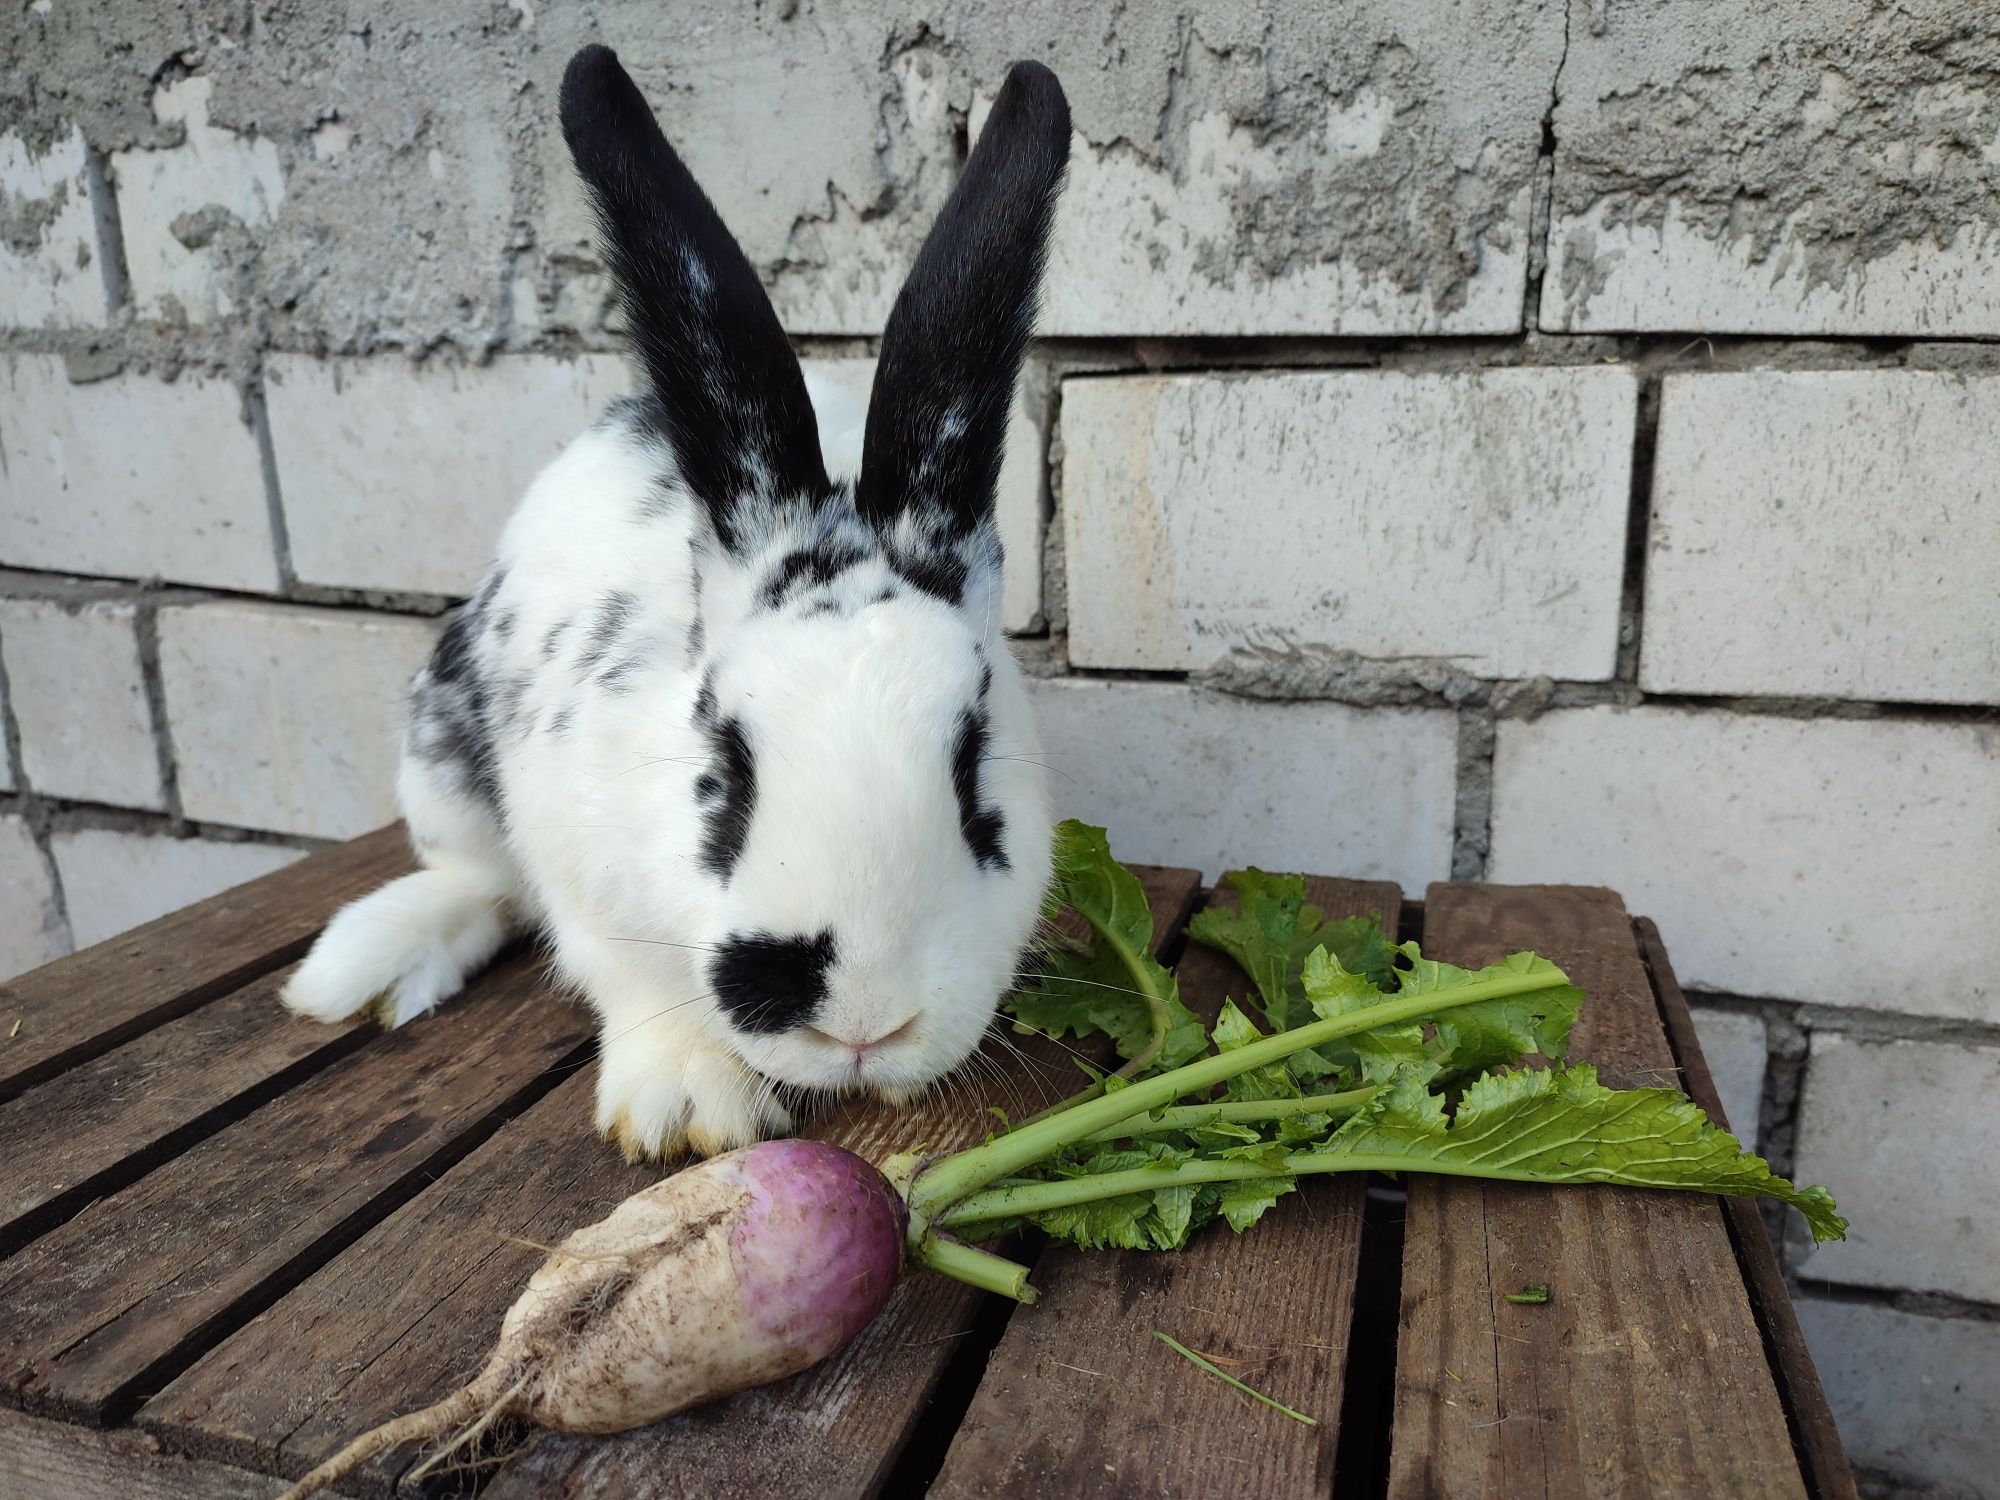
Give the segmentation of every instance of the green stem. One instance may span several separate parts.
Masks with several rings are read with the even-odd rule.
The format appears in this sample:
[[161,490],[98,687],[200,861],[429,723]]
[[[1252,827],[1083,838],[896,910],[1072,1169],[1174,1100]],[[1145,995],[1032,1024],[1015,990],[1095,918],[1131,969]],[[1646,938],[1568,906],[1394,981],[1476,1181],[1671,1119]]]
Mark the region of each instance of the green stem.
[[1619,1180],[1615,1172],[1556,1178],[1527,1169],[1498,1168],[1478,1163],[1463,1164],[1387,1153],[1300,1152],[1276,1167],[1252,1162],[1197,1159],[1076,1178],[1009,1184],[971,1194],[942,1214],[938,1222],[949,1227],[1029,1215],[1131,1193],[1225,1182],[1359,1171],[1412,1172],[1545,1184]]
[[1348,1091],[1269,1100],[1232,1101],[1176,1106],[1137,1116],[1084,1137],[1080,1144],[1113,1141],[1139,1135],[1184,1130],[1218,1122],[1256,1124],[1318,1114],[1349,1116],[1358,1111],[1377,1091],[1378,1086],[1369,1086]]
[[908,1194],[913,1245],[945,1210],[983,1187],[1104,1128],[1174,1102],[1237,1075],[1343,1037],[1431,1015],[1471,1003],[1558,987],[1569,983],[1563,972],[1552,967],[1466,984],[1456,989],[1396,998],[1283,1032],[1222,1054],[1208,1056],[1081,1103],[971,1149],[941,1159],[917,1175]]
[[1037,1292],[1028,1282],[1029,1268],[958,1240],[938,1235],[934,1231],[925,1233],[921,1242],[911,1246],[911,1259],[920,1266],[988,1291],[1009,1297],[1025,1304],[1035,1301]]
[[[1151,1064],[1164,1047],[1171,1025],[1164,997],[1157,988],[1150,973],[1131,947],[1116,932],[1086,913],[1085,917],[1099,940],[1109,945],[1133,980],[1136,993],[1145,1001],[1152,1024],[1152,1037],[1147,1045],[1110,1076],[1129,1079]],[[1075,1094],[1025,1119],[1012,1128],[1020,1130],[1062,1113],[1075,1105],[1100,1097],[1105,1092],[1105,1083],[1099,1079]]]

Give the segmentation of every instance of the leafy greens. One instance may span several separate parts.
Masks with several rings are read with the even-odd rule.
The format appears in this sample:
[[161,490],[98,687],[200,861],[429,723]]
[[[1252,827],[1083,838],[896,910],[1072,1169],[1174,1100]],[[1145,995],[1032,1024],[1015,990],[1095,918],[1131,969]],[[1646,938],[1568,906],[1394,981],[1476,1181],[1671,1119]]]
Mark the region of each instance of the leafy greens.
[[[1770,1197],[1800,1209],[1817,1240],[1842,1238],[1846,1225],[1823,1188],[1795,1188],[1673,1090],[1604,1088],[1590,1065],[1563,1066],[1582,994],[1547,960],[1519,953],[1476,971],[1438,962],[1383,932],[1378,916],[1332,919],[1306,900],[1304,878],[1245,869],[1223,877],[1238,906],[1206,910],[1189,923],[1188,936],[1234,958],[1255,987],[1243,1006],[1226,999],[1209,1029],[1180,1002],[1174,975],[1148,956],[1155,926],[1138,881],[1112,858],[1103,830],[1071,822],[1058,830],[1058,900],[1090,927],[1093,939],[1054,948],[1038,984],[1007,1002],[1017,1025],[1053,1034],[1108,1035],[1127,1066],[1087,1091],[1105,1125],[1065,1139],[1009,1176],[960,1176],[969,1190],[938,1206],[937,1224],[969,1239],[989,1238],[1027,1222],[1078,1246],[1173,1250],[1216,1217],[1245,1230],[1309,1174],[1339,1171],[1425,1172],[1531,1183],[1607,1183]],[[1141,1077],[1155,1103],[1120,1119],[1111,1100]],[[1169,1071],[1207,1058],[1200,1083],[1173,1096]],[[1317,1036],[1290,1052],[1269,1038],[1307,1026]],[[1397,1001],[1380,1024],[1338,1024]],[[1254,1048],[1235,1072],[1221,1059]]]

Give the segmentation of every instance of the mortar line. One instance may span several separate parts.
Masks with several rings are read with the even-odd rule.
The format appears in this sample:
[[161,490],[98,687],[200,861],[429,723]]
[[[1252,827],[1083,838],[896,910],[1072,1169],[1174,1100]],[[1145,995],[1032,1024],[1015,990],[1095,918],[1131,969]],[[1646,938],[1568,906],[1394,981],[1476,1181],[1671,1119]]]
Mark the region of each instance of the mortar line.
[[1462,883],[1484,880],[1491,843],[1491,824],[1493,805],[1493,775],[1497,738],[1497,721],[1491,710],[1482,706],[1462,707],[1457,714],[1454,783],[1454,820],[1451,857],[1451,879]]
[[1662,379],[1656,374],[1640,375],[1633,436],[1618,621],[1618,640],[1614,679],[1637,690],[1643,634],[1644,597],[1661,401]]
[[280,594],[288,597],[297,591],[298,581],[292,558],[289,534],[268,415],[265,386],[266,372],[264,358],[260,352],[255,369],[247,377],[244,400],[257,446]]
[[141,672],[142,688],[152,726],[152,736],[166,815],[177,825],[185,821],[179,792],[177,757],[173,742],[159,657],[158,624],[159,598],[151,589],[145,589],[135,597],[135,637]]
[[15,790],[0,796],[0,811],[20,817],[50,873],[51,900],[59,925],[59,939],[64,952],[73,951],[73,932],[61,870],[54,855],[51,839],[51,805],[35,791],[25,763],[20,727],[5,661],[4,627],[0,627],[0,752],[7,756]]
[[1881,1288],[1841,1282],[1829,1278],[1794,1276],[1794,1294],[1805,1300],[1847,1305],[1883,1307],[1909,1315],[1927,1317],[1943,1321],[1970,1321],[2000,1324],[2000,1303],[1948,1293],[1902,1288]]

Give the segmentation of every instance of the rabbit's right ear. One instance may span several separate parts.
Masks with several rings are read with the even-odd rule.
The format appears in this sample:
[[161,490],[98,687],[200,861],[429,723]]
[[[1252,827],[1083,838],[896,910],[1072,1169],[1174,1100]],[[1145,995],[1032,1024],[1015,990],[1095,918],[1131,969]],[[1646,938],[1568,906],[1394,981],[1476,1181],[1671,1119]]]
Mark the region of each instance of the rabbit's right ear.
[[642,95],[609,47],[588,45],[574,55],[562,80],[560,112],[564,136],[600,220],[605,258],[624,304],[633,342],[665,421],[680,479],[709,511],[724,546],[732,545],[737,506],[823,495],[829,487],[802,372],[755,272],[698,185],[666,141]]
[[909,513],[948,536],[963,536],[992,513],[1013,388],[1032,328],[1050,228],[1070,149],[1068,105],[1053,72],[1035,62],[1014,65],[996,98],[977,146],[925,243],[887,322],[868,416],[856,501],[862,516],[882,527]]

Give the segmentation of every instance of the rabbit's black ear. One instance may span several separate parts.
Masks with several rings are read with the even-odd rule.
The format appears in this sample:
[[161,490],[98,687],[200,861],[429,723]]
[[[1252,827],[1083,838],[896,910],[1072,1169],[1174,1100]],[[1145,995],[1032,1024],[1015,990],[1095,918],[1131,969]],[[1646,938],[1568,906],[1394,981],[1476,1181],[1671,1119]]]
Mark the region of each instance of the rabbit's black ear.
[[867,420],[856,500],[863,517],[881,525],[912,508],[939,514],[952,534],[963,535],[991,513],[1013,388],[1032,327],[1052,217],[1070,149],[1069,107],[1055,75],[1037,62],[1020,62],[1011,69],[961,177],[930,233],[887,322]]
[[829,489],[802,372],[756,274],[702,190],[665,140],[645,100],[610,48],[595,44],[579,50],[566,67],[559,109],[564,136],[600,221],[605,257],[623,301],[633,342],[665,422],[681,479],[708,509],[726,546],[732,541],[730,517],[740,502],[820,495]]

